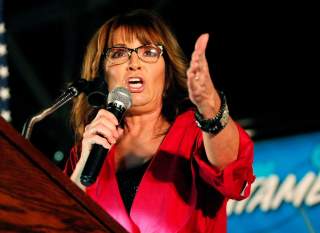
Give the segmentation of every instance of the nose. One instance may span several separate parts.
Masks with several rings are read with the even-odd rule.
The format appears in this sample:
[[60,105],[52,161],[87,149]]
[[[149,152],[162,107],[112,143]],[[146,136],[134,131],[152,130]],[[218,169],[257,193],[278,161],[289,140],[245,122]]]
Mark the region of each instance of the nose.
[[141,65],[140,60],[136,52],[134,50],[131,54],[129,61],[129,68],[130,70],[134,70],[141,69]]

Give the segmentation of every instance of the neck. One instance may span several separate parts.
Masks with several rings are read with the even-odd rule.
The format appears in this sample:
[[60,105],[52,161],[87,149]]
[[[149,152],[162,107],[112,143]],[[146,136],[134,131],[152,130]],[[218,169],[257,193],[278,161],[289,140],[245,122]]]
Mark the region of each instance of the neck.
[[170,125],[162,115],[161,112],[161,108],[142,114],[132,114],[128,113],[124,120],[124,129],[126,134],[131,134],[129,135],[136,136],[147,135],[151,137],[156,137],[162,135],[166,132]]
[[164,137],[170,126],[170,125],[161,114],[161,110],[141,114],[143,115],[132,114],[132,112],[128,112],[124,120],[124,133],[117,145],[116,156],[116,163],[117,169],[123,167],[128,168],[136,166],[151,158],[154,154],[155,155]]

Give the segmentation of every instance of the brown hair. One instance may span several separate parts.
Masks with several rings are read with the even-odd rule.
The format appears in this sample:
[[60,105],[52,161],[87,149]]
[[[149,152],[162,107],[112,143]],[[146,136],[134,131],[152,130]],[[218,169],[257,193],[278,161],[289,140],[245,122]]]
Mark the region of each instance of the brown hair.
[[[171,123],[178,114],[185,110],[186,107],[190,105],[190,101],[188,101],[186,78],[187,61],[184,54],[175,37],[169,28],[159,16],[153,12],[139,9],[122,15],[115,16],[103,24],[95,34],[89,43],[87,49],[83,62],[82,71],[82,78],[88,80],[92,80],[104,74],[102,67],[104,50],[112,45],[112,36],[115,30],[121,27],[125,32],[126,40],[131,41],[135,37],[142,43],[147,43],[162,44],[164,47],[165,72],[165,86],[163,96],[163,100],[162,115]],[[89,123],[91,114],[93,116],[94,109],[88,103],[86,98],[82,93],[74,102],[72,110],[71,120],[75,133],[76,143],[81,140],[85,125]]]

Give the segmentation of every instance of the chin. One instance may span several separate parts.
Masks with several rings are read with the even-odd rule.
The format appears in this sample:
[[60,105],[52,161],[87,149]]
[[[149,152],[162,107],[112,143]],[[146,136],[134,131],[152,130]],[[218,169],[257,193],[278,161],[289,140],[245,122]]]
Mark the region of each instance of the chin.
[[144,95],[140,93],[139,94],[135,93],[131,93],[132,97],[132,102],[133,106],[137,106],[146,104],[148,101],[148,97],[147,97]]

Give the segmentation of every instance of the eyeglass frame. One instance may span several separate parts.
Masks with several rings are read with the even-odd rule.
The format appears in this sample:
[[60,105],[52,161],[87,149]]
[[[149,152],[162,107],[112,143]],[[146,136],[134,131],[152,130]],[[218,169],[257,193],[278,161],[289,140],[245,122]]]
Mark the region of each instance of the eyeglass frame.
[[[151,44],[144,44],[146,45],[142,45],[136,48],[130,48],[122,46],[116,47],[118,46],[106,48],[103,53],[103,56],[106,61],[108,58],[108,54],[109,50],[116,48],[125,49],[127,50],[128,58],[126,61],[118,64],[111,64],[114,65],[118,65],[123,64],[130,60],[133,52],[136,52],[137,55],[140,60],[142,61],[150,64],[155,63],[159,60],[160,56],[162,56],[164,51],[164,45],[160,44],[155,45]],[[139,57],[138,50],[141,48],[146,46],[149,46],[154,48],[158,48],[160,49],[160,53],[155,62],[148,62]]]

